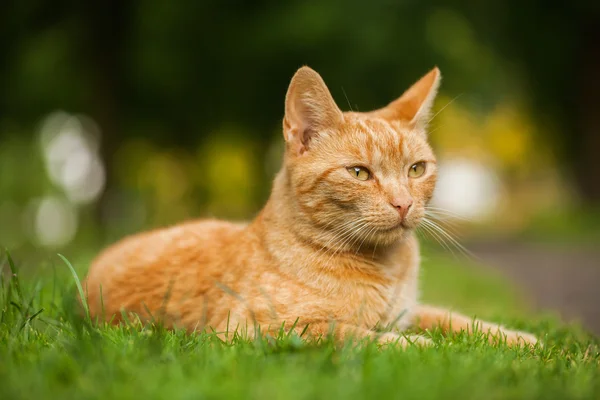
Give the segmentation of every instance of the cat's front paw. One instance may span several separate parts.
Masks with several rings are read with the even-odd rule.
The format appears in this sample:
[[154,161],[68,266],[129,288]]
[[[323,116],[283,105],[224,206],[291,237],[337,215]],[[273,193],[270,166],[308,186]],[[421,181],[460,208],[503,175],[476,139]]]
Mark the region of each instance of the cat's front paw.
[[378,335],[376,340],[377,344],[381,346],[385,346],[394,345],[394,344],[399,342],[402,337],[399,335],[395,333],[391,332],[386,332],[379,335]]
[[424,336],[420,335],[408,335],[408,336],[401,338],[407,342],[407,345],[413,345],[421,347],[433,346],[433,344],[434,344],[432,340]]
[[428,338],[421,335],[412,335],[402,336],[395,333],[390,332],[386,332],[379,336],[378,340],[378,344],[385,346],[399,346],[403,348],[406,348],[412,345],[421,347],[432,346],[433,342]]
[[504,330],[500,330],[499,332],[501,336],[505,341],[507,345],[512,346],[534,346],[539,343],[538,338],[533,335],[529,333],[518,331]]

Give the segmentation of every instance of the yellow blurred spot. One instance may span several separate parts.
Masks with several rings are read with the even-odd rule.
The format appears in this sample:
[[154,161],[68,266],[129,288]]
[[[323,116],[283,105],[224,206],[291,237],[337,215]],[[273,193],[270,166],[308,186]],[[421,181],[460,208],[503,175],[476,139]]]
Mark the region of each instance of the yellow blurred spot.
[[535,151],[532,147],[532,129],[528,122],[520,115],[517,112],[505,106],[499,108],[488,117],[484,130],[488,133],[490,148],[504,165],[513,167],[522,165],[528,155]]
[[214,135],[212,139],[201,148],[196,167],[196,177],[204,184],[208,197],[208,212],[216,216],[225,217],[246,217],[252,211],[254,192],[263,172],[256,162],[252,147],[244,135],[239,134],[232,138],[230,134]]
[[[461,106],[457,101],[452,102],[452,99],[446,96],[441,96],[437,102],[440,108],[439,113],[435,117],[433,121],[430,135],[431,141],[436,148],[439,156],[450,155],[457,155],[470,158],[479,159],[484,151],[483,140],[481,133],[481,127],[474,113],[470,112],[470,110]],[[440,109],[448,105],[444,110]]]

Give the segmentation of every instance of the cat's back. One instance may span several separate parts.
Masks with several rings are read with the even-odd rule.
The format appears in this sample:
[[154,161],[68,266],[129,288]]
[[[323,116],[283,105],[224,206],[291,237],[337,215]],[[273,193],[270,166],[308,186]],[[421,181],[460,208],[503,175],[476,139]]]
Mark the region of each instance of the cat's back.
[[100,253],[93,262],[90,271],[90,275],[94,274],[97,270],[110,269],[116,272],[127,267],[147,267],[157,262],[181,264],[182,258],[190,259],[196,256],[208,259],[212,253],[222,253],[223,247],[227,247],[230,243],[240,240],[240,233],[245,229],[246,225],[217,220],[197,220],[161,229],[154,230],[132,235],[121,240],[110,246]]
[[107,312],[113,313],[124,307],[128,308],[137,301],[137,297],[144,298],[146,302],[157,302],[170,290],[175,295],[183,291],[196,293],[203,282],[212,282],[225,273],[232,273],[224,268],[235,269],[230,261],[235,255],[235,249],[244,244],[246,225],[217,220],[198,220],[134,235],[127,237],[107,248],[92,262],[88,276],[84,283],[91,312],[97,314],[101,306]]

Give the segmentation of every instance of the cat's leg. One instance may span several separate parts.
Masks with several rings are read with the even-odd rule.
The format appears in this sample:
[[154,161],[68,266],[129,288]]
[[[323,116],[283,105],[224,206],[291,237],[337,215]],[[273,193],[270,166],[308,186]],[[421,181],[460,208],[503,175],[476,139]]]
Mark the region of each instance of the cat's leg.
[[431,340],[421,335],[403,335],[393,332],[379,332],[349,323],[317,320],[296,320],[292,327],[286,324],[283,327],[280,321],[259,321],[255,323],[249,323],[245,320],[239,320],[232,317],[212,331],[223,341],[230,342],[237,336],[251,341],[258,335],[262,336],[267,335],[278,338],[283,328],[285,332],[292,330],[306,338],[316,339],[331,336],[338,342],[352,341],[359,342],[363,340],[376,342],[382,345],[398,345],[404,348],[413,345],[424,346],[433,344]]
[[373,340],[382,345],[398,345],[405,348],[411,345],[425,346],[432,344],[431,340],[421,335],[409,335],[405,336],[392,332],[378,332],[346,323],[339,323],[319,322],[308,325],[307,334],[313,337],[322,337],[332,334],[336,340],[343,341],[351,340],[352,341],[359,341],[364,339]]
[[489,333],[492,341],[496,338],[501,337],[510,345],[526,344],[535,345],[539,340],[531,334],[525,332],[510,330],[500,325],[489,322],[479,320],[475,320],[459,313],[453,312],[447,309],[440,308],[426,305],[421,305],[417,307],[415,315],[415,322],[418,327],[423,330],[429,330],[439,326],[444,333],[465,331],[469,333],[476,331]]

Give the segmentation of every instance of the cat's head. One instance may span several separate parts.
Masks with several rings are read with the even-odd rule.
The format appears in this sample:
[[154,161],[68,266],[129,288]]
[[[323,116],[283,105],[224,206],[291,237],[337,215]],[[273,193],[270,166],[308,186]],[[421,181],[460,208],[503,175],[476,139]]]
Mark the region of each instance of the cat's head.
[[433,194],[436,178],[436,159],[428,143],[426,130],[432,106],[440,80],[440,72],[436,67],[408,89],[402,96],[385,107],[371,112],[342,112],[336,104],[320,75],[309,67],[302,67],[293,77],[287,92],[283,128],[286,144],[285,165],[289,178],[289,184],[296,211],[306,220],[337,237],[339,242],[346,240],[346,245],[389,244],[402,238],[417,226],[424,215],[425,207]]

